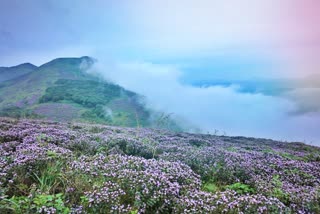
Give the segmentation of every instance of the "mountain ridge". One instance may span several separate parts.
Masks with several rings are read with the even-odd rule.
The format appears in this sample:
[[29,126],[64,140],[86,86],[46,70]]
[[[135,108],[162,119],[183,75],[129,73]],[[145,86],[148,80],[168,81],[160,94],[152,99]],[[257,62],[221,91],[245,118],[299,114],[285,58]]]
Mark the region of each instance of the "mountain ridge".
[[38,67],[30,63],[24,63],[10,67],[0,67],[0,83],[9,80],[14,79],[22,75],[28,74],[29,73],[37,69]]
[[[94,63],[96,59],[86,56],[75,58],[57,58],[41,65],[32,71],[18,75],[14,78],[0,83],[0,116],[41,118],[60,121],[64,121],[95,122],[113,125],[128,126],[150,126],[155,123],[155,116],[151,117],[151,111],[141,102],[144,98],[142,96],[113,83],[105,81],[87,71]],[[178,127],[175,123],[167,121],[171,127]],[[162,117],[160,113],[158,117]]]

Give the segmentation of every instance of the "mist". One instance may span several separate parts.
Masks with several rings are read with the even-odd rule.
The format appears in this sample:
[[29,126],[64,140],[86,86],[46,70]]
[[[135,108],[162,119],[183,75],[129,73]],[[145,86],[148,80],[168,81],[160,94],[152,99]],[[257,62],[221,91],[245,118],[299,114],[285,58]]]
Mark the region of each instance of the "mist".
[[265,138],[287,141],[298,141],[315,145],[319,145],[320,134],[317,129],[320,125],[320,113],[307,111],[302,114],[293,114],[293,112],[297,112],[300,108],[299,104],[290,99],[286,96],[269,96],[261,94],[244,93],[240,93],[237,85],[232,85],[228,87],[217,86],[203,87],[197,87],[182,83],[184,73],[182,68],[176,65],[166,64],[157,64],[149,62],[137,61],[130,61],[126,62],[107,59],[109,60],[103,61],[99,60],[88,72],[97,74],[106,80],[113,82],[138,93],[146,97],[147,107],[168,113],[172,113],[173,117],[177,117],[182,118],[198,128],[204,133],[215,133],[236,136],[243,136]]

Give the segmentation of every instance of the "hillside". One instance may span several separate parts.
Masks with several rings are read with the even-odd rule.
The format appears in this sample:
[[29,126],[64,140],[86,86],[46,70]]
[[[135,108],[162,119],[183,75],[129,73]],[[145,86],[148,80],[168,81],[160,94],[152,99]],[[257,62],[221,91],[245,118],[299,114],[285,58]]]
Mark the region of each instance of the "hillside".
[[37,120],[19,120],[0,118],[0,213],[151,213],[320,213],[320,148],[298,143],[286,143],[263,139],[177,133],[161,130],[114,127],[94,124],[74,123],[62,123]]
[[[143,101],[143,97],[120,86],[104,81],[93,75],[85,71],[94,64],[94,60],[89,57],[82,57],[80,58],[58,58],[38,67],[29,64],[25,64],[0,70],[0,80],[4,80],[0,83],[0,116],[22,118],[20,117],[35,118],[40,118],[66,122],[70,121],[102,123],[112,125],[129,126],[133,127],[142,126],[156,126],[156,120],[154,114],[158,114],[160,119],[160,113],[151,112],[152,110],[145,108]],[[179,128],[174,122],[170,121],[164,126],[175,129]]]
[[0,83],[9,80],[14,79],[20,76],[22,76],[31,72],[37,69],[37,67],[36,66],[29,63],[25,63],[23,64],[11,67],[0,67]]

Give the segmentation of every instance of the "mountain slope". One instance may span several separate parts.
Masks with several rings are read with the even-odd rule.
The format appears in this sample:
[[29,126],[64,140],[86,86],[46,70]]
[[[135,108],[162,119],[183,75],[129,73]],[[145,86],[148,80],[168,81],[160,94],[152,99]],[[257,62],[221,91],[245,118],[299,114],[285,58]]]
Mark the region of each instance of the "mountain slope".
[[82,61],[87,58],[60,58],[52,61],[41,66],[33,71],[26,74],[2,83],[1,86],[0,97],[2,101],[0,104],[0,108],[15,107],[23,108],[31,106],[37,103],[40,97],[44,94],[46,89],[54,84],[57,80],[61,78],[65,78],[70,79],[70,78],[79,79],[83,76],[89,76],[84,74],[80,71],[79,67]]
[[[0,85],[0,115],[14,117],[28,117],[45,118],[58,121],[80,121],[95,122],[125,126],[151,126],[150,110],[146,109],[142,103],[143,97],[133,92],[127,90],[117,85],[103,81],[97,77],[85,71],[93,65],[94,61],[91,57],[82,57],[80,58],[58,58],[36,68],[32,71],[3,82]],[[177,127],[173,122],[169,122],[165,126]]]
[[34,65],[29,63],[25,63],[16,66],[10,67],[0,67],[0,83],[9,80],[14,79],[20,76],[22,76],[31,72],[38,68]]

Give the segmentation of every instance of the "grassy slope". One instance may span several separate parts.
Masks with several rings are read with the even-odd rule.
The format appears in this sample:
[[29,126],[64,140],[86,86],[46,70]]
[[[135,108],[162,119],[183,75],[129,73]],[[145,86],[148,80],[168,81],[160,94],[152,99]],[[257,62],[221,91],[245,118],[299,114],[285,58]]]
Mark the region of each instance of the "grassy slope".
[[33,104],[37,102],[38,98],[44,94],[46,89],[54,84],[54,82],[63,77],[70,78],[85,78],[80,75],[79,66],[81,62],[80,58],[75,58],[73,59],[57,59],[45,64],[34,71],[26,75],[20,76],[14,79],[7,82],[2,83],[3,87],[1,88],[0,95],[2,99],[1,107],[3,107],[17,104],[18,106],[21,102],[21,106]]
[[56,82],[54,86],[48,88],[44,96],[41,97],[40,102],[43,103],[57,103],[72,104],[76,107],[80,107],[81,113],[79,112],[81,116],[81,120],[85,120],[93,122],[106,122],[110,124],[126,126],[137,126],[139,122],[143,126],[148,125],[149,112],[138,102],[139,96],[132,92],[126,90],[119,86],[110,83],[87,80],[69,80],[61,79]]
[[[99,123],[136,127],[139,126],[151,126],[149,119],[150,112],[140,102],[140,96],[121,87],[103,82],[96,77],[85,72],[81,68],[84,62],[88,65],[94,62],[86,56],[81,58],[62,58],[56,59],[41,66],[32,72],[17,77],[17,78],[1,83],[0,88],[0,115],[4,116],[25,117],[42,117],[59,121],[75,121]],[[170,122],[175,129],[179,128],[174,122]],[[154,121],[152,126],[157,126]]]

